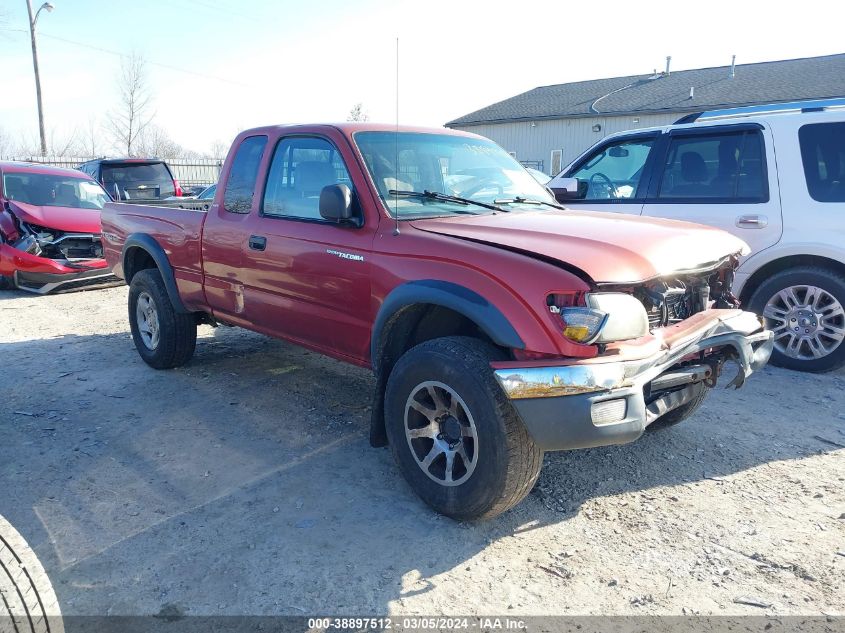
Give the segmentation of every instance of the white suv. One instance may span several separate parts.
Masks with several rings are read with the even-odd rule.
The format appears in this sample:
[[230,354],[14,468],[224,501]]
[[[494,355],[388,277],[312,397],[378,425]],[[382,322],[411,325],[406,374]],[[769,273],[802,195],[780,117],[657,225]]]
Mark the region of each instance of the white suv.
[[776,336],[772,364],[812,372],[828,371],[845,365],[845,137],[845,98],[741,108],[690,115],[670,126],[625,132],[607,137],[581,155],[548,184],[559,201],[573,208],[616,212],[685,220],[720,227],[740,237],[751,246],[750,255],[743,257],[735,278],[734,292],[749,309],[763,315]]

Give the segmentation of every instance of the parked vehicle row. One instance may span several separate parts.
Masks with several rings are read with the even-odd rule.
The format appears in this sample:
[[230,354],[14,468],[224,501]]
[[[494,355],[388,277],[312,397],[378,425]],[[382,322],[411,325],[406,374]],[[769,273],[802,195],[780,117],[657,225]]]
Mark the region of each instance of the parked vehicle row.
[[111,272],[103,258],[101,239],[100,212],[109,197],[98,183],[80,171],[27,164],[0,162],[0,279],[0,289],[13,286],[41,293],[87,283],[111,276]]
[[706,224],[732,232],[751,246],[751,252],[742,259],[732,288],[744,306],[763,316],[775,335],[773,364],[806,371],[826,371],[845,366],[845,167],[845,98],[707,112],[682,119],[676,125],[612,134],[588,150],[549,183],[559,200],[574,209],[585,209],[691,221]]
[[[726,232],[689,223],[566,210],[502,148],[481,137],[451,130],[348,124],[263,127],[239,133],[223,166],[219,186],[207,212],[157,205],[106,203],[102,217],[104,254],[112,270],[129,284],[130,327],[138,355],[153,368],[166,369],[186,363],[194,353],[198,323],[239,325],[373,370],[376,376],[370,443],[390,447],[401,472],[418,495],[438,511],[459,520],[492,517],[519,502],[535,485],[544,452],[632,442],[649,426],[675,424],[692,415],[718,381],[737,388],[769,359],[773,337],[754,314],[740,310],[731,290],[738,258],[748,252],[745,243]],[[729,363],[737,365],[735,375],[722,375]]]
[[97,283],[112,276],[102,256],[101,234],[99,211],[107,199],[131,202],[158,200],[162,204],[206,211],[214,194],[215,185],[203,188],[195,195],[185,195],[166,162],[157,159],[123,158],[91,160],[72,170],[31,163],[0,162],[0,289],[13,287],[38,293],[44,293]]

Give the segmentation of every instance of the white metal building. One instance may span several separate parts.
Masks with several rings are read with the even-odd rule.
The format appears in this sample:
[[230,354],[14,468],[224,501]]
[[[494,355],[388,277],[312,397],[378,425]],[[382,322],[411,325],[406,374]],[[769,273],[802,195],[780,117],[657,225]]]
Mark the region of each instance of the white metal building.
[[525,163],[553,176],[587,148],[608,134],[631,129],[671,124],[686,114],[707,109],[845,96],[845,54],[671,72],[668,57],[666,71],[647,75],[602,79],[539,87],[451,121],[446,126],[487,136]]

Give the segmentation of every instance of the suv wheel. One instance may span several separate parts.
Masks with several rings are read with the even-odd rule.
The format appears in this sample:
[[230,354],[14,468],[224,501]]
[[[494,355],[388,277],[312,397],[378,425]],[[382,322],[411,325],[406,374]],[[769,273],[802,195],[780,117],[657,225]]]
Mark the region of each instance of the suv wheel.
[[845,365],[845,287],[845,277],[827,269],[810,267],[798,267],[778,273],[761,284],[754,292],[749,302],[749,309],[764,317],[768,328],[775,332],[774,348],[771,360],[772,364],[782,367],[811,372],[821,372],[833,370]]
[[507,510],[523,499],[532,488],[540,472],[543,453],[534,442],[496,381],[489,364],[496,355],[495,348],[479,340],[461,337],[446,337],[425,342],[406,352],[395,365],[388,380],[385,398],[386,430],[393,455],[402,474],[417,494],[436,511],[459,520],[490,518]]
[[130,328],[135,346],[142,359],[151,366],[157,369],[168,369],[183,365],[192,357],[196,345],[197,327],[194,315],[176,312],[171,303],[162,278],[158,269],[146,269],[135,274],[130,285],[129,296],[129,314]]

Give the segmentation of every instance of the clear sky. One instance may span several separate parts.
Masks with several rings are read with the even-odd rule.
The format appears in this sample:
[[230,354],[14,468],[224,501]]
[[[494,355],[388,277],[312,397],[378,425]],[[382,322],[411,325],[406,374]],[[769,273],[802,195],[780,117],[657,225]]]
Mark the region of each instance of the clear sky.
[[[409,124],[440,125],[463,114],[537,86],[596,78],[645,73],[664,68],[666,55],[672,55],[672,70],[729,64],[732,53],[742,63],[845,52],[841,31],[845,12],[843,0],[803,3],[737,1],[683,2],[616,1],[580,2],[521,0],[308,0],[52,0],[56,10],[38,18],[39,48],[47,132],[60,137],[97,125],[118,100],[114,83],[122,54],[138,51],[147,59],[157,124],[181,145],[204,152],[216,141],[228,142],[239,129],[270,123],[344,120],[355,103],[362,102],[372,121],[395,121],[395,40],[400,38],[399,121]],[[37,139],[37,116],[25,0],[0,0],[0,128],[15,138]]]

